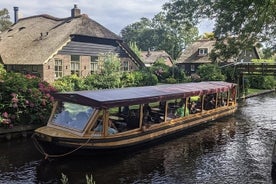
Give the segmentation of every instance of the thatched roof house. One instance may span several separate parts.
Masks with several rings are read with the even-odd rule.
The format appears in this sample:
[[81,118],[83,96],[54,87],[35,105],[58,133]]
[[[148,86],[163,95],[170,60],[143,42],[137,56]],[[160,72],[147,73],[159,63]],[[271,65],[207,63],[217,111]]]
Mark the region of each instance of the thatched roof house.
[[[214,48],[214,46],[216,42],[216,40],[202,39],[204,40],[200,40],[196,41],[190,45],[184,50],[179,58],[176,63],[180,67],[184,69],[187,75],[192,75],[190,74],[196,73],[197,68],[201,65],[204,64],[212,63],[211,59],[209,57],[211,52]],[[226,61],[219,61],[220,64],[223,65],[231,63],[236,61],[236,60],[245,62],[249,62],[253,59],[258,59],[260,58],[258,53],[255,47],[254,46],[253,50],[247,51],[242,51],[239,57],[234,59],[234,58],[230,59]]]
[[50,82],[57,78],[75,73],[80,76],[86,76],[97,69],[97,57],[102,53],[112,52],[118,54],[121,60],[124,70],[133,70],[141,67],[145,67],[143,63],[127,45],[123,42],[121,38],[109,30],[93,20],[84,14],[80,14],[80,9],[75,5],[71,12],[71,17],[65,18],[56,18],[49,15],[38,15],[20,19],[6,31],[0,34],[0,62],[4,64],[7,70],[11,70],[39,75],[43,79]]
[[163,50],[155,51],[147,50],[149,51],[142,51],[141,54],[141,59],[147,67],[149,67],[153,65],[153,64],[159,60],[163,60],[167,66],[172,66],[173,64],[172,58],[170,56],[167,52]]

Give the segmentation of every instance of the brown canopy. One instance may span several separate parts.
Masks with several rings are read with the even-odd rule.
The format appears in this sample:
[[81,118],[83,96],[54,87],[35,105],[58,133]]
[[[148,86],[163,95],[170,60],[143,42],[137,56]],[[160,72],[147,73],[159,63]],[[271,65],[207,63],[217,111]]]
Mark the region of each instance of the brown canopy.
[[153,86],[135,87],[112,89],[99,90],[89,91],[82,91],[68,92],[58,93],[54,94],[55,99],[65,101],[91,106],[95,108],[108,108],[112,107],[130,105],[148,103],[157,101],[168,100],[178,98],[184,98],[192,96],[195,96],[220,92],[225,92],[234,87],[237,84],[218,81],[211,81],[207,82],[189,83],[173,84],[169,84]]

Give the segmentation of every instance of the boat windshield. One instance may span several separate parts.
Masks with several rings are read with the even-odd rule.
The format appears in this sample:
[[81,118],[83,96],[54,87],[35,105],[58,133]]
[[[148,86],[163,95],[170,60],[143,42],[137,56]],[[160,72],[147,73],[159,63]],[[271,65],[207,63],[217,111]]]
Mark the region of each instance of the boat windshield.
[[91,107],[78,104],[66,102],[59,102],[51,122],[52,124],[71,129],[74,129],[78,131],[83,131],[89,119],[93,113],[94,112],[94,108]]

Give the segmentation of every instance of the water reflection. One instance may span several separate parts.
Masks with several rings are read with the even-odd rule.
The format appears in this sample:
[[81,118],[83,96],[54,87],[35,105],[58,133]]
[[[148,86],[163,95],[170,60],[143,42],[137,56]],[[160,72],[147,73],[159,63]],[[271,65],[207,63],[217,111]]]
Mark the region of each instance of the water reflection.
[[160,184],[175,183],[220,183],[272,183],[271,174],[271,155],[273,142],[276,138],[276,117],[274,113],[276,109],[276,94],[271,94],[265,96],[248,99],[240,107],[236,114],[218,121],[202,126],[157,145],[139,151],[106,157],[90,158],[77,157],[52,160],[48,162],[42,162],[42,157],[35,149],[32,143],[28,140],[20,142],[1,143],[0,160],[0,183],[60,183],[61,172],[68,176],[70,183],[85,183],[85,174],[89,176],[92,174],[97,184],[106,183],[156,183]]

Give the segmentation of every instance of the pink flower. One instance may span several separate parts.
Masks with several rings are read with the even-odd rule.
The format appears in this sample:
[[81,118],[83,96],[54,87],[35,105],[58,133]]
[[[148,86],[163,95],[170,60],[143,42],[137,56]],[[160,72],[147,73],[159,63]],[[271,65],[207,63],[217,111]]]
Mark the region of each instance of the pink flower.
[[19,100],[15,97],[13,97],[12,100],[13,103],[17,103]]
[[10,119],[3,119],[2,123],[5,124],[10,124],[11,123]]
[[17,98],[17,94],[15,93],[11,93],[11,96],[15,98],[16,96]]
[[52,97],[51,96],[48,92],[45,96],[48,98]]
[[5,112],[1,115],[5,118],[8,118],[8,114],[9,113]]
[[12,107],[13,105],[13,108],[18,108],[18,104],[17,103],[13,103]]

